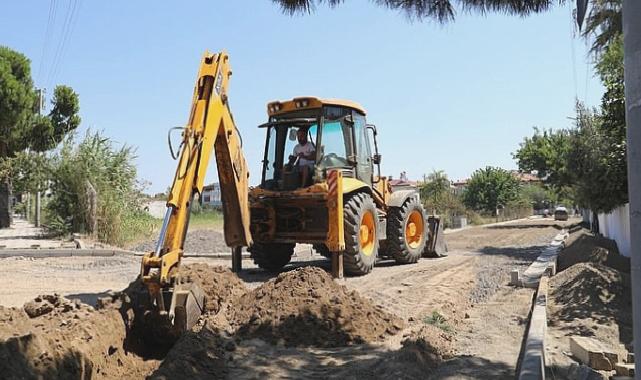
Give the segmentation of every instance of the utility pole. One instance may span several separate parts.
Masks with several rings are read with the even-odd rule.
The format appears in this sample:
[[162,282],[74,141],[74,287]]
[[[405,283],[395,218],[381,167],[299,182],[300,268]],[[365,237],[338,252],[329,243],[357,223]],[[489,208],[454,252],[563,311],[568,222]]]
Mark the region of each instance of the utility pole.
[[[641,0],[624,0],[623,5],[624,62],[625,102],[626,106],[627,144],[628,174],[628,185],[630,209],[631,267],[632,300],[633,314],[633,337],[635,357],[641,359],[641,21]],[[641,379],[641,360],[635,360],[635,379]]]
[[[36,227],[40,227],[41,195],[39,187],[37,190],[35,200],[35,219],[34,223]],[[45,100],[45,89],[44,88],[40,89],[37,89],[38,103],[38,114],[41,115],[44,108]]]

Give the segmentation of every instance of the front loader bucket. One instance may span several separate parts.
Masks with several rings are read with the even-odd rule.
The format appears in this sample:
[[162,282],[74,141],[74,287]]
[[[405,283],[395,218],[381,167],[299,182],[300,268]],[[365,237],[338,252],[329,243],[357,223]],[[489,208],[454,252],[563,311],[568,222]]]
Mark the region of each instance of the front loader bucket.
[[448,249],[445,240],[443,232],[443,227],[440,218],[436,216],[428,216],[428,229],[427,233],[428,239],[425,248],[423,252],[423,257],[440,257],[447,256]]

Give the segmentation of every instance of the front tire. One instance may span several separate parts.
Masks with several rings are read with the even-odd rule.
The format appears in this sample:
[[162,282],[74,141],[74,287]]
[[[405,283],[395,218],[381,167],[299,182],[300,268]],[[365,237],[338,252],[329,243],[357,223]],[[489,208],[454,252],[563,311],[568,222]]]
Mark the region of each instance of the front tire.
[[344,209],[344,230],[345,236],[344,269],[346,273],[354,275],[363,275],[369,273],[373,268],[377,257],[379,246],[378,233],[378,213],[375,205],[370,195],[365,193],[358,193],[353,195],[345,202]]
[[416,263],[420,258],[424,249],[427,240],[425,235],[426,227],[425,213],[423,207],[417,199],[413,197],[406,200],[402,206],[391,208],[388,213],[387,230],[387,239],[386,244],[390,255],[394,258],[397,263],[405,264]]
[[277,272],[290,262],[292,256],[294,251],[295,244],[281,243],[254,243],[248,250],[255,264],[262,269],[271,272]]

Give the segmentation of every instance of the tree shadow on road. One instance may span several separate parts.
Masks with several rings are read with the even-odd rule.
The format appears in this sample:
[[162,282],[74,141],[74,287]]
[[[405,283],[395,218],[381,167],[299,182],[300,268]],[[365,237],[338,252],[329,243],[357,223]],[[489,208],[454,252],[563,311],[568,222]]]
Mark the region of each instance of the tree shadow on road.
[[487,246],[478,250],[482,255],[493,256],[501,256],[512,259],[518,262],[529,263],[533,262],[540,254],[543,249],[548,247],[545,245],[531,245],[533,246],[517,247],[497,247]]
[[487,229],[500,230],[526,229],[545,228],[554,228],[558,230],[561,230],[565,228],[569,228],[571,225],[563,225],[555,223],[553,224],[517,224],[488,226]]

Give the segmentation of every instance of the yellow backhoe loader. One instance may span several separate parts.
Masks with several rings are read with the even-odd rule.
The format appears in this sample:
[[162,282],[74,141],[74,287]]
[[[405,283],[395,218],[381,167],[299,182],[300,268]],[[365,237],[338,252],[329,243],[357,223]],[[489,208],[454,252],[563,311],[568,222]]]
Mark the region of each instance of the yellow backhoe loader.
[[235,272],[241,270],[241,248],[247,247],[255,263],[264,270],[277,271],[289,263],[296,243],[310,243],[319,253],[332,258],[333,275],[341,277],[343,271],[355,275],[364,275],[371,271],[377,259],[389,258],[403,264],[416,263],[422,255],[440,255],[446,250],[442,237],[440,219],[426,215],[416,189],[392,191],[388,179],[380,174],[381,155],[378,150],[376,126],[367,123],[363,107],[351,101],[306,97],[271,102],[267,105],[268,121],[260,126],[266,138],[260,186],[249,188],[248,171],[242,148],[242,140],[231,115],[227,92],[231,72],[228,54],[223,52],[215,54],[206,53],[202,60],[196,82],[188,125],[182,131],[182,140],[177,157],[178,166],[167,202],[167,210],[155,251],[146,253],[142,260],[141,276],[149,295],[148,306],[158,315],[163,316],[178,334],[190,328],[198,319],[204,307],[203,293],[197,286],[176,276],[183,252],[191,205],[202,191],[211,153],[215,153],[223,204],[225,242],[232,248],[232,267]]

